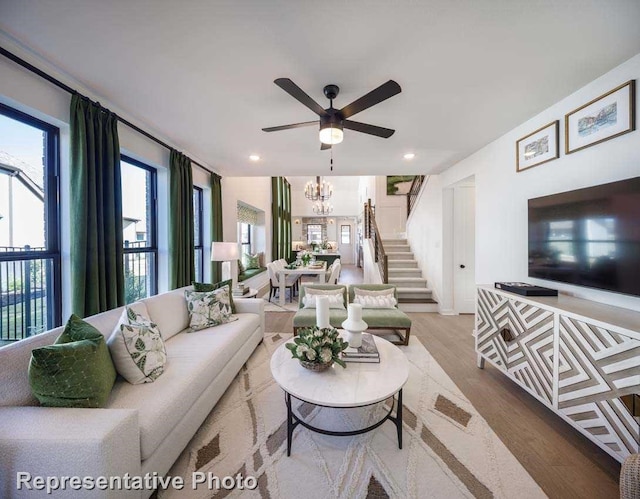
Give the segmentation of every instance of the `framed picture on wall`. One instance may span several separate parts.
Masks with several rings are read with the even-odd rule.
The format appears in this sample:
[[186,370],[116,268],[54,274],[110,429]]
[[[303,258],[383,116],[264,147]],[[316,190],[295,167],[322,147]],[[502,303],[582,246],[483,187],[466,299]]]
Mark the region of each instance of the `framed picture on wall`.
[[559,120],[555,120],[520,139],[516,143],[516,171],[520,172],[553,160],[559,158]]
[[565,117],[565,153],[569,154],[599,143],[619,136],[635,130],[635,80],[630,80],[597,98],[569,113]]
[[404,195],[408,194],[412,183],[416,175],[397,175],[395,176],[387,176],[387,195]]

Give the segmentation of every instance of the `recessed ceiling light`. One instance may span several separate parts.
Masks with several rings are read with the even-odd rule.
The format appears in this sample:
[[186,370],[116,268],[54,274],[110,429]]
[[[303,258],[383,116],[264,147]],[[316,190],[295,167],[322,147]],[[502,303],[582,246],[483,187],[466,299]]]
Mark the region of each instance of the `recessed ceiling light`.
[[415,154],[413,153],[408,153],[404,154],[404,159],[410,160],[414,158],[415,156]]
[[258,161],[260,160],[260,156],[255,154],[253,154],[249,156],[249,159],[252,161]]

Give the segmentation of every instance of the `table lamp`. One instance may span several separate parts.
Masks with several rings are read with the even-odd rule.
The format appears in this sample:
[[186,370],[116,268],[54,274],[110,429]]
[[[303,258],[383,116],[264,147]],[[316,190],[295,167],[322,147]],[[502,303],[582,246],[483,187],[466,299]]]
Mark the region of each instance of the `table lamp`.
[[231,261],[237,260],[239,256],[238,245],[236,242],[212,242],[211,255],[211,261],[217,261],[222,262],[222,280],[227,280],[232,279],[231,274]]

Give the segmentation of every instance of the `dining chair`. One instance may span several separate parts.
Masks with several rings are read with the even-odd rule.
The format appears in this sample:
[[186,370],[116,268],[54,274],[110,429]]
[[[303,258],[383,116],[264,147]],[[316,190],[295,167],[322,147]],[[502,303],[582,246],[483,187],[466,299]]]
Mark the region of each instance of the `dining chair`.
[[[270,302],[272,297],[276,297],[277,292],[279,292],[280,280],[279,271],[282,267],[276,262],[272,262],[266,265],[270,282],[270,289],[269,300]],[[290,275],[286,276],[285,285],[285,293],[287,288],[289,291],[290,302],[292,302],[294,292],[297,287],[298,275]]]

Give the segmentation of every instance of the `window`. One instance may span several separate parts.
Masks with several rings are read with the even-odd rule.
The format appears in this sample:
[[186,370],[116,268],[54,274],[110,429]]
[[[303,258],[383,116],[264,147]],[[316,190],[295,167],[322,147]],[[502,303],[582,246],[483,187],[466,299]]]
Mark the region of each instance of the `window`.
[[61,264],[59,242],[59,187],[58,164],[59,130],[51,125],[4,105],[0,104],[0,345],[19,340],[42,332],[61,324]]
[[322,225],[318,224],[307,224],[307,240],[309,244],[314,243],[322,243]]
[[203,250],[203,189],[194,186],[193,191],[194,230],[194,251],[195,273],[196,281],[203,282],[204,278],[203,267],[204,269]]
[[248,254],[252,254],[251,239],[252,225],[247,223],[239,223],[240,236],[241,250],[241,254],[247,253]]
[[341,237],[340,241],[341,243],[346,245],[351,244],[351,226],[349,225],[341,225],[340,237]]
[[125,297],[126,303],[130,303],[157,293],[157,236],[156,207],[157,177],[155,169],[143,163],[123,155],[121,159],[123,229]]

